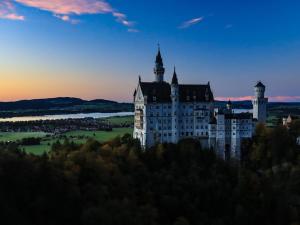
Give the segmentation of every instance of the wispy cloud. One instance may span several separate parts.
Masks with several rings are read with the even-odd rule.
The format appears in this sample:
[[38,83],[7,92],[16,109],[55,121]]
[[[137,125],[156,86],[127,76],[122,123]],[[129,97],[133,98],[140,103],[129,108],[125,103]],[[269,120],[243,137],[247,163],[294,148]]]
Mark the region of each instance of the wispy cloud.
[[[269,96],[269,101],[274,102],[300,102],[300,96]],[[216,97],[216,100],[223,101],[228,101],[229,99],[233,101],[241,101],[252,100],[253,96],[242,96],[238,97]]]
[[2,0],[4,1],[0,2],[0,18],[4,19],[15,20],[24,20],[25,18],[26,17],[17,14],[14,6],[11,1],[7,0]]
[[234,26],[231,24],[226,24],[224,28],[225,29],[230,29]]
[[[115,18],[117,22],[125,26],[133,29],[135,22],[128,20],[126,15],[113,8],[109,3],[104,0],[4,0],[4,2],[0,4],[0,16],[1,18],[12,19],[7,17],[14,15],[19,17],[19,19],[24,19],[24,16],[19,16],[16,14],[13,2],[29,7],[33,7],[42,10],[50,12],[56,17],[66,22],[69,22],[73,24],[78,24],[79,20],[72,17],[77,16],[91,14],[110,14]],[[7,11],[9,13],[4,13]]]
[[184,29],[197,24],[203,21],[204,19],[204,17],[197,17],[199,18],[194,18],[190,20],[184,22],[177,28],[181,29]]
[[140,31],[138,29],[130,28],[129,27],[128,32],[134,33],[138,33]]
[[55,17],[62,20],[66,22],[70,22],[72,24],[78,24],[80,21],[79,20],[70,18],[70,16],[68,15],[64,15],[54,14]]

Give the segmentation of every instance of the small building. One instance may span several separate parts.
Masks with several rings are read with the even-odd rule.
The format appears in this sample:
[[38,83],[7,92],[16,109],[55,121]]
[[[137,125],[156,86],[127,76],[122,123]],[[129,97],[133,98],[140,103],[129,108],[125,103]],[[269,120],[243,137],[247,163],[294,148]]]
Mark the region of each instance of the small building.
[[290,126],[293,120],[293,118],[290,114],[287,118],[283,118],[282,120],[283,126],[287,127],[291,127]]

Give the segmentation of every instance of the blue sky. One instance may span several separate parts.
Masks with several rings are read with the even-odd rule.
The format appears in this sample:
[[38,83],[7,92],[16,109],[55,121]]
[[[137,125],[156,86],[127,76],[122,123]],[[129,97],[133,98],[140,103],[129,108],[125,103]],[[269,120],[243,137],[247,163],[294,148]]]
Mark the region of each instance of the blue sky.
[[262,80],[267,86],[267,95],[276,100],[300,101],[300,28],[300,2],[295,0],[254,1],[194,1],[170,0],[158,1],[126,0],[128,1],[112,0],[103,1],[94,0],[0,0],[0,91],[0,100],[7,100],[64,96],[73,96],[87,99],[105,98],[123,101],[131,101],[139,73],[145,81],[154,80],[153,67],[159,41],[166,69],[166,80],[170,80],[175,65],[181,83],[206,83],[210,81],[214,90],[215,96],[237,98],[253,95],[253,86],[257,80]]

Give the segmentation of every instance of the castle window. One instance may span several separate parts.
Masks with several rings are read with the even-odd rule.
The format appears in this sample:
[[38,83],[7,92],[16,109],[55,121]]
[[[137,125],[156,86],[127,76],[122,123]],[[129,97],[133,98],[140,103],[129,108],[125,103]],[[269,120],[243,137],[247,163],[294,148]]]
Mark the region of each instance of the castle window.
[[153,101],[156,102],[156,96],[153,96]]

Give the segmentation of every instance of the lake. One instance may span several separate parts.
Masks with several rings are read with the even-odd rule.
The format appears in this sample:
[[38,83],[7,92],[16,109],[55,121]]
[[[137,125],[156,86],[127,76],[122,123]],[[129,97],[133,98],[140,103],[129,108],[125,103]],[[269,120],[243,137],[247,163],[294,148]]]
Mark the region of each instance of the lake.
[[119,116],[131,116],[135,114],[132,112],[120,112],[118,113],[86,113],[72,114],[54,115],[34,116],[15,117],[9,118],[0,118],[0,122],[11,122],[30,121],[47,120],[51,120],[70,119],[75,119],[92,118],[96,118],[94,119],[101,118],[105,118]]

